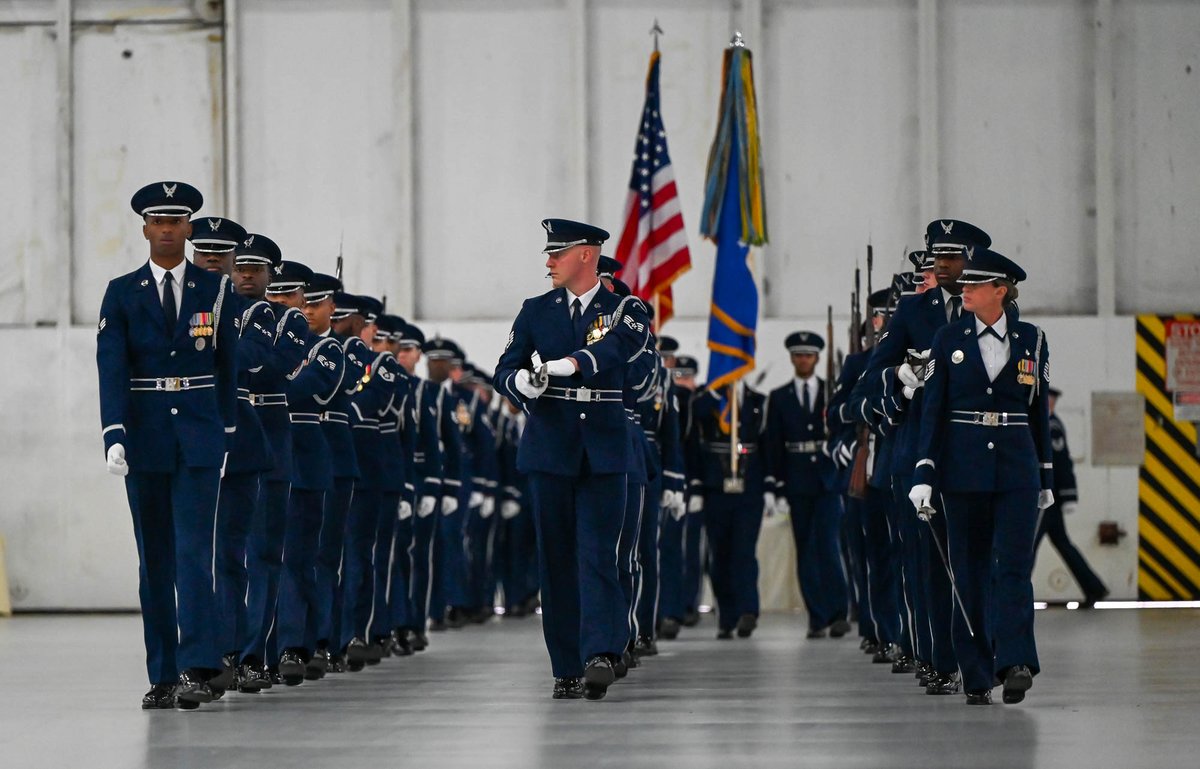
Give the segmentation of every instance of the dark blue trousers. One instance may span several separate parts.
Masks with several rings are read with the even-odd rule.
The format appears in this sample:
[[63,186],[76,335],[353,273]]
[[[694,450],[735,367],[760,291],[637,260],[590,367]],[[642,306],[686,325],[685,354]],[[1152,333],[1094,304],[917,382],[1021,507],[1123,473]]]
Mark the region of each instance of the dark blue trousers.
[[289,482],[264,479],[259,486],[259,494],[247,550],[248,589],[247,594],[247,627],[239,643],[244,661],[275,662],[277,651],[273,644],[268,649],[268,637],[274,627],[281,570],[290,486]]
[[214,530],[220,479],[219,468],[191,468],[179,464],[173,473],[131,472],[125,479],[139,557],[139,595],[143,618],[148,677],[151,684],[176,682],[181,671],[194,668],[219,669],[221,652],[217,639],[216,606],[212,567]]
[[317,647],[336,649],[340,631],[342,596],[341,574],[348,519],[354,488],[354,479],[347,477],[334,478],[334,488],[325,494],[323,517],[319,540],[315,573],[317,597],[315,619]]
[[451,514],[443,514],[440,508],[436,511],[438,531],[434,545],[433,578],[434,583],[430,603],[430,614],[436,619],[441,619],[448,608],[467,608],[469,603],[467,592],[467,563],[464,539],[464,522],[469,494],[465,489],[460,489],[457,495],[460,506]]
[[495,585],[491,564],[496,516],[494,513],[485,518],[482,514],[482,507],[476,507],[468,511],[466,515],[465,544],[467,573],[467,599],[469,607],[481,609],[493,609],[495,600]]
[[704,517],[701,512],[686,513],[683,520],[684,532],[684,556],[683,599],[686,613],[698,611],[704,574],[707,568],[707,556],[704,545]]
[[655,637],[660,591],[660,560],[659,556],[660,540],[662,484],[661,476],[647,484],[642,504],[636,561],[637,589],[635,595],[635,627],[637,635]]
[[677,520],[665,511],[661,523],[659,552],[660,558],[659,611],[659,619],[668,618],[679,620],[683,619],[686,609],[684,597],[684,542],[686,526],[686,515]]
[[922,556],[919,526],[925,526],[916,517],[915,511],[907,495],[911,486],[902,487],[905,482],[893,477],[892,492],[888,500],[889,524],[897,535],[895,544],[902,617],[902,636],[897,641],[907,654],[927,663],[930,659],[931,645],[923,579]]
[[873,642],[879,641],[875,633],[867,574],[865,534],[863,527],[863,503],[862,499],[843,495],[844,515],[842,531],[849,562],[849,571],[855,587],[854,592],[858,618],[858,632],[860,637]]
[[[432,601],[432,582],[434,545],[436,541],[439,512],[436,510],[424,517],[414,514],[412,541],[410,552],[412,566],[409,593],[409,620],[411,629],[424,633],[430,616],[430,608]],[[418,505],[414,501],[414,512]]]
[[388,600],[390,612],[390,626],[395,629],[413,628],[414,624],[411,613],[412,605],[410,598],[412,571],[411,551],[413,539],[413,515],[403,520],[396,518],[392,551],[392,562]]
[[380,505],[380,492],[375,489],[356,489],[351,502],[347,524],[343,555],[341,617],[336,648],[341,651],[354,637],[365,639],[372,609],[374,587],[373,564],[373,554],[376,538],[376,528]]
[[221,481],[218,506],[215,560],[214,558],[217,599],[217,632],[218,644],[223,653],[237,654],[241,648],[238,640],[245,636],[249,625],[246,600],[248,587],[247,546],[258,497],[261,472],[227,473]]
[[392,581],[396,549],[396,537],[401,491],[383,491],[380,495],[375,521],[375,532],[372,565],[371,608],[369,625],[366,640],[381,640],[390,634],[392,627],[392,601],[403,600],[400,596],[388,592]]
[[787,494],[787,500],[791,510],[790,521],[795,547],[800,588],[808,611],[810,630],[825,629],[835,621],[846,618],[848,604],[846,580],[842,568],[840,546],[841,511],[840,496],[831,492],[817,495]]
[[582,677],[586,660],[597,655],[621,656],[627,644],[629,633],[627,606],[620,582],[617,553],[626,502],[626,476],[622,474],[594,474],[585,469],[579,476],[564,476],[537,472],[529,474],[533,501],[543,613],[543,632],[555,677]]
[[1068,537],[1061,505],[1057,502],[1044,511],[1042,517],[1037,536],[1037,547],[1047,535],[1064,562],[1083,591],[1085,599],[1103,595],[1107,589],[1103,582],[1090,567],[1084,557]]
[[629,642],[636,638],[636,619],[635,615],[637,580],[637,547],[644,496],[646,492],[646,484],[626,481],[625,506],[623,512],[619,543],[617,549],[618,568],[624,608],[627,619]]
[[953,627],[954,600],[949,575],[937,547],[940,543],[943,552],[947,552],[946,516],[936,515],[927,523],[918,522],[919,541],[921,554],[922,580],[925,590],[925,609],[928,625],[929,657],[921,659],[930,663],[938,673],[949,674],[958,671],[957,657],[954,652]]
[[904,616],[901,605],[899,553],[899,539],[890,522],[891,495],[888,491],[868,485],[862,508],[866,569],[874,637],[882,644],[899,643],[905,635]]
[[531,511],[523,509],[515,517],[498,521],[497,534],[496,557],[495,562],[500,576],[505,609],[513,609],[537,593],[536,540],[533,524],[533,515]]
[[951,565],[965,612],[974,631],[972,636],[960,611],[954,614],[954,647],[963,677],[963,688],[969,692],[991,690],[995,677],[1001,677],[1013,665],[1027,665],[1036,676],[1040,669],[1034,636],[1033,590],[1031,581],[1038,516],[1037,501],[1038,491],[1034,489],[988,493],[943,493]]
[[744,614],[758,615],[760,610],[758,588],[759,567],[755,553],[762,520],[762,494],[760,488],[737,494],[710,491],[706,494],[703,511],[710,557],[709,570],[710,579],[717,604],[719,627],[723,630],[732,630],[736,625],[739,617]]
[[293,488],[290,496],[284,543],[283,569],[281,575],[276,618],[279,650],[294,649],[315,650],[316,638],[317,591],[316,580],[316,559],[323,519],[325,491]]

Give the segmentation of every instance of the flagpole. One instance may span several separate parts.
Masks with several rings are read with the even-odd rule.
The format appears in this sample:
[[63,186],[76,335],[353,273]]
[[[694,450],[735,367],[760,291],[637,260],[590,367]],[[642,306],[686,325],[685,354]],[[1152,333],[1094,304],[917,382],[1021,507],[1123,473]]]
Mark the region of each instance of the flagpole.
[[741,493],[744,489],[744,483],[738,476],[740,452],[739,406],[736,388],[739,380],[736,380],[729,385],[731,404],[731,429],[730,433],[731,467],[731,477],[725,481],[723,490],[727,493]]
[[654,314],[654,319],[652,325],[652,330],[656,335],[661,328],[662,320],[661,321],[660,298],[660,293],[656,292],[652,298],[652,303]]

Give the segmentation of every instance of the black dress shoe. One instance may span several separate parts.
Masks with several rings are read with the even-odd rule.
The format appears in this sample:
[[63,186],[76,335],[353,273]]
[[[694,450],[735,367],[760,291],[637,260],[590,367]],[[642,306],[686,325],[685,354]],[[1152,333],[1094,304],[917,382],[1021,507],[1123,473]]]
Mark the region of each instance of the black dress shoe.
[[1110,593],[1108,589],[1104,588],[1098,593],[1090,594],[1085,596],[1084,600],[1080,605],[1080,609],[1093,609],[1098,601],[1102,601],[1108,597]]
[[445,619],[445,623],[448,628],[453,629],[460,629],[466,624],[467,620],[464,610],[457,607],[452,607],[446,612]]
[[348,668],[346,659],[343,654],[337,654],[331,656],[327,673],[332,674],[341,674],[346,672]]
[[823,628],[818,628],[816,629],[809,629],[806,633],[806,639],[821,639],[826,637],[826,630]]
[[329,666],[330,656],[327,648],[318,648],[305,665],[304,680],[314,681],[322,679],[324,677]]
[[737,623],[736,629],[738,638],[750,638],[757,625],[757,619],[756,615],[747,613],[740,616]]
[[860,644],[860,649],[864,654],[873,655],[879,650],[879,643],[872,639],[864,638]]
[[1025,698],[1025,694],[1033,685],[1033,675],[1029,667],[1021,664],[1008,669],[1003,679],[1003,688],[1002,699],[1005,704],[1018,704]]
[[668,617],[663,619],[659,626],[658,631],[659,637],[665,640],[675,640],[680,632],[681,624],[678,619]]
[[142,710],[161,709],[171,709],[175,707],[174,696],[174,684],[168,683],[153,684],[150,690],[142,697]]
[[656,656],[658,652],[656,644],[653,638],[647,635],[639,635],[634,644],[632,651],[635,657],[641,657]]
[[443,632],[447,629],[447,625],[445,621],[441,619],[432,619],[429,623],[429,632]]
[[370,654],[368,660],[370,664],[371,657],[377,655],[380,661],[391,656],[390,645],[391,647],[391,636],[390,635],[377,636],[371,645],[369,650]]
[[606,656],[598,655],[589,659],[585,667],[584,684],[584,698],[591,700],[598,700],[604,698],[608,688],[615,680],[615,673],[611,662]]
[[355,637],[347,644],[346,651],[346,658],[349,663],[354,663],[365,664],[368,654],[366,641],[361,638]]
[[424,633],[409,630],[410,637],[409,638],[411,646],[414,652],[421,652],[428,648],[429,642],[427,635]]
[[729,640],[733,638],[733,633],[732,629],[724,628],[720,628],[716,636],[717,640]]
[[904,653],[898,644],[890,643],[880,648],[872,658],[872,663],[877,664],[890,664],[895,662]]
[[244,693],[256,693],[271,687],[271,681],[264,665],[260,663],[246,663],[239,666],[237,672],[237,689]]
[[284,681],[282,675],[280,674],[278,666],[269,666],[267,668],[269,679],[272,685],[283,685]]
[[555,678],[552,699],[581,699],[584,695],[584,682],[582,678],[576,677],[567,677],[563,678]]
[[211,702],[213,698],[212,691],[199,671],[195,669],[187,669],[182,672],[174,692],[176,706],[182,709],[193,709],[200,704]]
[[384,653],[382,642],[377,639],[366,646],[366,655],[365,660],[366,664],[372,666],[380,664],[381,660],[383,659]]
[[223,691],[228,689],[235,688],[236,678],[236,669],[239,658],[239,653],[227,653],[222,656],[222,667],[219,673],[209,680],[210,688],[219,689]]
[[894,674],[910,674],[914,672],[916,668],[916,663],[912,658],[905,654],[901,654],[893,663],[891,672]]
[[628,649],[622,654],[622,661],[626,666],[630,670],[640,667],[641,664],[638,656],[634,654],[632,650]]
[[296,686],[302,683],[305,677],[305,663],[301,650],[294,648],[288,648],[281,654],[279,666],[279,674],[285,686]]
[[929,663],[918,661],[914,673],[919,685],[923,688],[927,686],[932,679],[936,672]]
[[966,692],[966,704],[971,705],[988,705],[992,704],[990,689],[982,691],[972,692]]
[[838,619],[831,625],[829,630],[831,638],[840,638],[844,636],[852,630],[851,624],[845,619]]
[[398,628],[391,633],[390,649],[393,655],[399,657],[408,656],[412,656],[414,652],[408,638],[407,631]]
[[613,668],[616,679],[619,680],[625,678],[628,674],[629,669],[624,659],[624,654],[621,658],[613,663]]
[[698,611],[691,610],[686,612],[685,613],[682,622],[683,626],[688,627],[694,627],[699,624],[701,617]]
[[930,678],[926,688],[926,695],[949,695],[956,694],[960,691],[961,683],[957,672],[951,673],[944,673],[934,672]]

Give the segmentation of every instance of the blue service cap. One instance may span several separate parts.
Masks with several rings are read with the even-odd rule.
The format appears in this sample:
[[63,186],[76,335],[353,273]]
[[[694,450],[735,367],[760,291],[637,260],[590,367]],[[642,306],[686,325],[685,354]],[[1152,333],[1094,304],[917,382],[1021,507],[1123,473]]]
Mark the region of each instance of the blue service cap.
[[331,320],[341,320],[349,317],[355,314],[363,314],[360,308],[360,297],[341,291],[335,291],[332,296],[335,307],[334,311],[331,316]]
[[541,224],[547,233],[547,244],[542,253],[549,253],[558,251],[578,245],[601,245],[611,237],[608,232],[598,227],[584,223],[563,219],[544,219]]
[[243,241],[235,246],[235,264],[263,264],[271,267],[273,279],[280,274],[277,269],[283,262],[281,250],[277,244],[267,236],[255,233],[248,233]]
[[313,271],[301,263],[290,261],[281,261],[273,266],[271,282],[267,289],[267,293],[276,295],[292,293],[297,290],[303,290],[314,275]]
[[197,252],[206,253],[227,253],[235,250],[247,237],[247,233],[244,228],[232,220],[225,218],[203,217],[192,221],[192,233],[189,239]]
[[144,217],[153,215],[188,218],[203,206],[203,196],[196,188],[186,183],[175,181],[163,181],[146,185],[137,191],[131,198],[131,208],[139,215]]
[[375,323],[379,317],[383,314],[384,307],[381,301],[373,297],[365,295],[357,295],[358,309],[359,314],[363,315],[368,323]]
[[934,268],[934,257],[932,251],[922,250],[909,252],[908,258],[913,265],[913,271],[918,274]]
[[679,342],[673,337],[667,336],[663,336],[658,339],[657,349],[660,353],[669,354],[675,354],[679,349]]
[[401,331],[401,336],[396,340],[401,346],[408,347],[417,347],[423,349],[426,342],[426,338],[422,330],[412,323],[405,323]]
[[981,284],[990,282],[997,279],[1005,279],[1015,284],[1025,280],[1027,276],[1024,270],[1009,258],[999,253],[986,248],[976,248],[967,250],[967,260],[962,273],[958,280],[959,284]]
[[461,363],[465,357],[460,347],[452,340],[436,337],[422,344],[422,350],[430,360],[446,360]]
[[379,314],[375,321],[376,332],[374,337],[375,341],[387,341],[394,342],[399,341],[399,337],[403,332],[406,322],[402,317],[389,314]]
[[675,357],[675,365],[671,369],[673,376],[682,377],[696,376],[698,372],[698,362],[696,358],[686,355],[680,355]]
[[631,295],[631,291],[627,284],[615,277],[611,279],[612,285],[611,292],[619,297],[627,297]]
[[981,247],[986,248],[990,246],[992,241],[989,235],[979,228],[965,221],[950,219],[939,219],[932,222],[927,226],[925,238],[926,249],[938,253],[944,253],[954,251],[964,251],[969,248]]
[[825,343],[821,336],[813,332],[805,331],[800,331],[790,334],[785,341],[785,345],[789,352],[793,354],[816,354],[821,352],[825,348]]
[[304,286],[306,304],[315,304],[330,298],[337,292],[341,291],[343,287],[342,282],[334,276],[321,273],[313,273]]
[[891,296],[891,288],[885,288],[876,291],[869,295],[867,305],[872,315],[880,315],[888,313]]
[[601,255],[598,260],[597,265],[597,272],[600,277],[614,278],[623,269],[623,263],[609,256]]

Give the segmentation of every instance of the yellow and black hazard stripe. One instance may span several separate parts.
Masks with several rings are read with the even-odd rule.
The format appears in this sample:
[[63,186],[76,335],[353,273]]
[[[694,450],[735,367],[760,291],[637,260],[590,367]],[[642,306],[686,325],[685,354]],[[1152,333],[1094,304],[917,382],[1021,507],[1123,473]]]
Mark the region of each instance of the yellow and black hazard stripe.
[[1200,460],[1196,455],[1197,433],[1193,423],[1174,421],[1171,394],[1166,388],[1165,320],[1194,320],[1194,315],[1142,315],[1137,318],[1136,339],[1137,368],[1136,387],[1145,399],[1145,455],[1139,474],[1139,597],[1152,600],[1200,600]]

